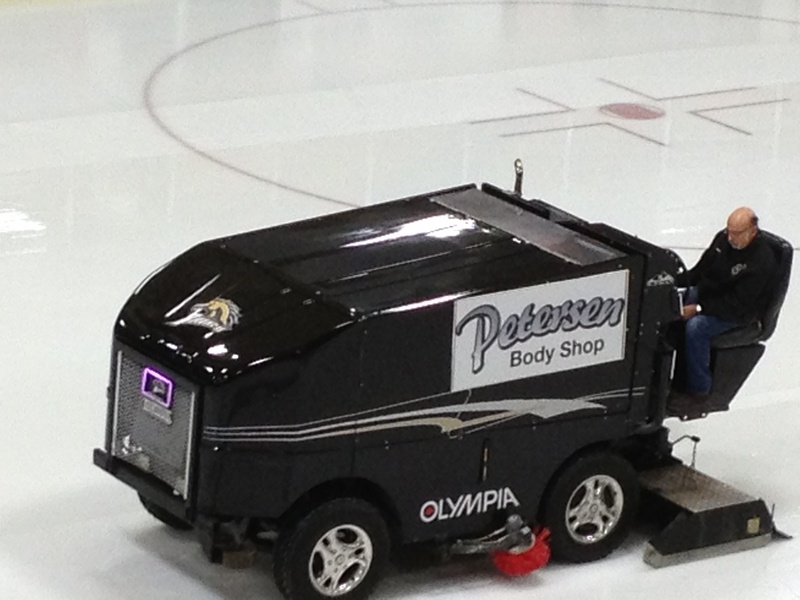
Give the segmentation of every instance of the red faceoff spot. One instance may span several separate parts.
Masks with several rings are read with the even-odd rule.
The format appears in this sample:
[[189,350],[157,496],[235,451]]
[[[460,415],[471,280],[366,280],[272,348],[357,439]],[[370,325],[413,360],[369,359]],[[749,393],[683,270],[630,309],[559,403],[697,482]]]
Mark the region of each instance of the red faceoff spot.
[[648,120],[662,118],[666,112],[658,108],[641,104],[631,103],[614,103],[600,107],[600,111],[605,114],[615,117],[634,120]]

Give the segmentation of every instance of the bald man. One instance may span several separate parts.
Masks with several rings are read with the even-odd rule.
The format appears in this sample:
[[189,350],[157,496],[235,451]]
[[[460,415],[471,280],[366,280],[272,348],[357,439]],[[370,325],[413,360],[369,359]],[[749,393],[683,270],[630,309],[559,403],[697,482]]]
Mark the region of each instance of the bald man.
[[745,325],[757,319],[765,299],[765,293],[776,269],[776,259],[766,240],[759,234],[758,219],[752,208],[739,207],[729,215],[726,229],[717,234],[694,268],[678,276],[675,285],[688,288],[684,301],[683,318],[686,322],[686,393],[670,400],[671,414],[680,414],[682,410],[706,401],[711,391],[712,381],[710,370],[710,342],[713,337],[740,325]]

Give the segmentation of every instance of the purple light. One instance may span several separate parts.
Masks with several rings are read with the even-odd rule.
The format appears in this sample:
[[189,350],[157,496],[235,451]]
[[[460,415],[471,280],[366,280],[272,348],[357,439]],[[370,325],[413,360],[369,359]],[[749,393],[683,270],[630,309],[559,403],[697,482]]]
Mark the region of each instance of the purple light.
[[164,375],[149,367],[145,367],[142,372],[141,385],[141,392],[143,396],[151,400],[168,409],[171,409],[173,401],[173,391],[174,385],[171,379]]

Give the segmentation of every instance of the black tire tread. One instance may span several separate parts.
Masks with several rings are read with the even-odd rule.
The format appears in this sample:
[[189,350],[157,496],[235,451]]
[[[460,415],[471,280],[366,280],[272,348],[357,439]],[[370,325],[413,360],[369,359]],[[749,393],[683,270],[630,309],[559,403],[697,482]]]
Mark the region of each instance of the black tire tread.
[[142,505],[149,514],[164,524],[173,529],[180,531],[189,531],[193,529],[192,524],[177,517],[159,505],[146,498],[140,494],[139,498]]
[[[563,562],[582,563],[598,560],[607,556],[622,544],[631,530],[638,509],[639,497],[639,487],[636,472],[628,461],[619,455],[610,452],[594,451],[579,456],[566,466],[557,477],[544,500],[544,522],[551,532],[550,540],[553,557]],[[566,504],[578,484],[593,474],[605,474],[614,477],[622,488],[624,496],[623,514],[613,531],[601,541],[591,545],[581,545],[570,538],[563,521]]]
[[[369,595],[377,583],[388,561],[390,540],[389,530],[379,510],[371,504],[359,498],[346,497],[332,500],[317,507],[309,512],[295,524],[279,534],[273,557],[274,580],[280,592],[289,600],[312,600],[309,596],[296,589],[292,571],[301,563],[305,569],[307,556],[298,561],[297,553],[308,535],[314,535],[315,529],[329,528],[331,522],[356,520],[358,516],[372,522],[366,524],[376,530],[371,532],[373,547],[373,560],[366,578],[358,587],[348,594],[338,597],[344,600],[363,600]],[[313,598],[325,598],[318,594],[314,594]],[[339,515],[354,515],[357,517],[343,517]]]

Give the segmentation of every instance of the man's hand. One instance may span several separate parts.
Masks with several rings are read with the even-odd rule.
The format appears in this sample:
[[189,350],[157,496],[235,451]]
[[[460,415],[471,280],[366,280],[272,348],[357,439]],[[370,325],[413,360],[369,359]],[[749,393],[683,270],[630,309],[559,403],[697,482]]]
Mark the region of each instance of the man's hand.
[[683,309],[682,315],[682,319],[687,320],[699,313],[697,304],[691,304],[689,305],[685,305]]

